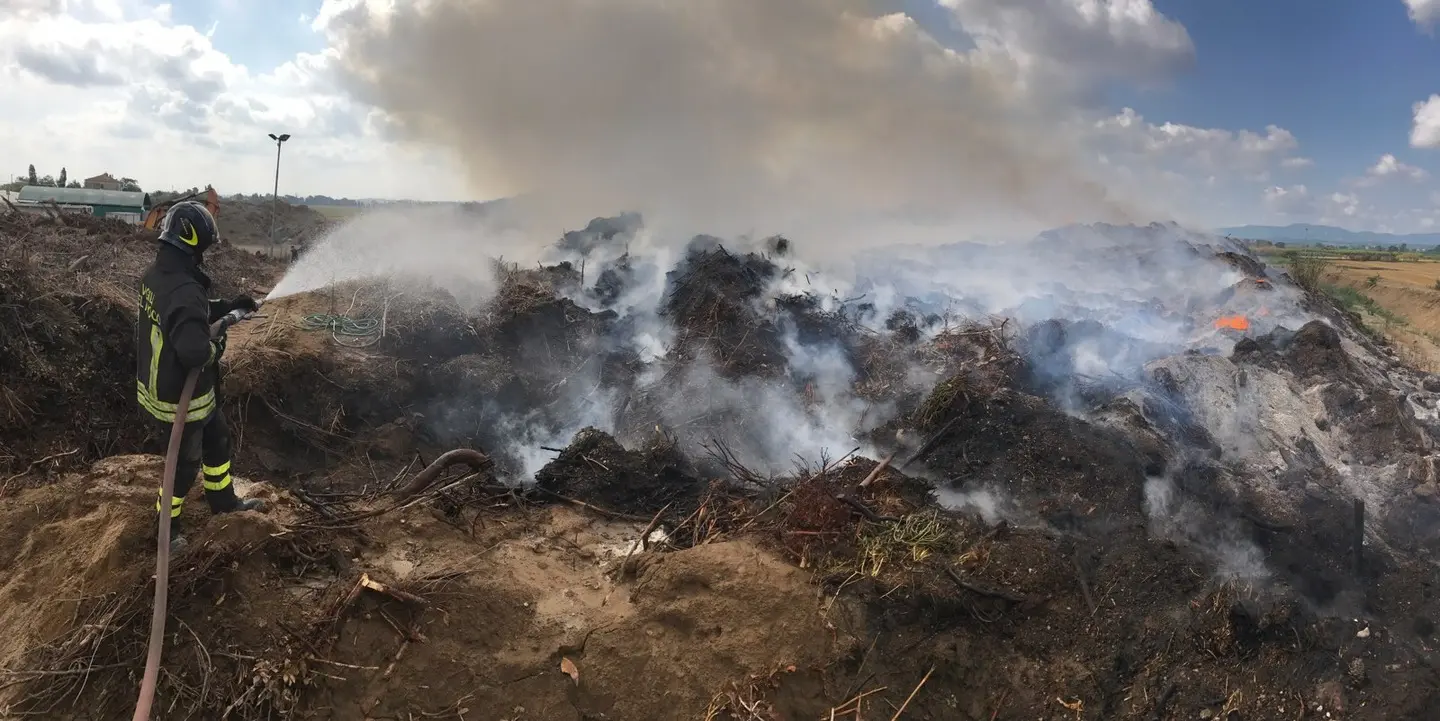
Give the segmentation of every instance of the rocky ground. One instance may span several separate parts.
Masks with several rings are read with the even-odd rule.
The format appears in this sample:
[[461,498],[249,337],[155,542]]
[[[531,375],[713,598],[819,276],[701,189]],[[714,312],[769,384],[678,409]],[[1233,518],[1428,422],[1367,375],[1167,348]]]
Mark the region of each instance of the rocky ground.
[[[1241,254],[1160,229],[1097,229],[1200,264],[1228,285],[1211,294],[1124,299],[1202,340],[1161,351],[1122,324],[1080,320],[1057,303],[1051,321],[848,302],[800,290],[786,240],[770,239],[748,254],[702,236],[659,272],[614,247],[629,232],[624,218],[561,239],[572,260],[525,270],[497,265],[501,289],[485,303],[466,308],[444,290],[365,282],[267,303],[263,317],[232,330],[225,382],[242,492],[271,500],[269,513],[210,518],[201,502],[186,506],[197,540],[173,565],[159,717],[179,719],[1121,719],[1429,719],[1437,706],[1435,554],[1440,548],[1434,446],[1440,426],[1435,380],[1407,368],[1342,314]],[[148,239],[94,219],[0,218],[0,617],[0,709],[47,718],[127,719],[139,684],[153,585],[152,498],[161,471],[156,436],[129,405],[131,282],[152,251]],[[282,267],[226,250],[209,261],[226,291],[274,283]],[[327,312],[379,321],[374,328],[317,330],[305,318]],[[1095,262],[1153,268],[1166,260],[1122,247]],[[448,469],[443,453],[457,447],[484,453]],[[1212,327],[1237,312],[1250,320],[1245,331]]]

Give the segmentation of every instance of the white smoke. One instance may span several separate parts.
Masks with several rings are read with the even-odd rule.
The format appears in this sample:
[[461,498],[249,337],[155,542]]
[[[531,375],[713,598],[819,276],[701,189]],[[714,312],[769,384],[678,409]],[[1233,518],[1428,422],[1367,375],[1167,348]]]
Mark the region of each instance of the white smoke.
[[1193,502],[1185,499],[1171,478],[1149,478],[1144,485],[1145,510],[1152,534],[1182,542],[1207,552],[1217,564],[1216,575],[1225,580],[1259,581],[1269,578],[1270,574],[1264,563],[1264,552],[1231,525],[1216,529],[1216,518]]
[[389,208],[367,212],[330,231],[307,250],[268,294],[269,300],[343,283],[378,278],[389,278],[401,285],[423,285],[448,290],[464,307],[476,308],[488,300],[498,288],[495,263],[498,258],[526,261],[535,256],[535,244],[515,230],[509,230],[464,210],[443,206]]
[[[874,0],[553,0],[432,0],[405,4],[330,0],[320,21],[338,54],[339,75],[353,94],[381,109],[396,136],[449,148],[467,168],[474,186],[493,195],[522,195],[532,219],[550,231],[620,209],[641,210],[658,230],[733,235],[764,229],[826,239],[832,248],[883,244],[928,233],[950,240],[979,232],[1032,231],[1072,221],[1129,220],[1143,214],[1093,180],[1073,139],[1076,104],[1100,79],[1131,76],[1138,66],[1163,72],[1188,62],[1192,50],[1183,29],[1143,6],[1150,15],[1108,10],[1098,15],[1066,1],[992,12],[973,2],[948,2],[975,47],[962,52],[940,44],[912,18]],[[1082,45],[1115,62],[1080,63]]]

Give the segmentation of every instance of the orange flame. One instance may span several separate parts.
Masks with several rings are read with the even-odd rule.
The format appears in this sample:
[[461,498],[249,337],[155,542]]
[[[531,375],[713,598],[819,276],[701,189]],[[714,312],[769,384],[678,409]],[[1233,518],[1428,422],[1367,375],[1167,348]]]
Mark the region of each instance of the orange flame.
[[1242,315],[1222,317],[1215,321],[1215,327],[1223,329],[1227,328],[1240,331],[1245,331],[1249,329],[1249,323],[1247,318]]

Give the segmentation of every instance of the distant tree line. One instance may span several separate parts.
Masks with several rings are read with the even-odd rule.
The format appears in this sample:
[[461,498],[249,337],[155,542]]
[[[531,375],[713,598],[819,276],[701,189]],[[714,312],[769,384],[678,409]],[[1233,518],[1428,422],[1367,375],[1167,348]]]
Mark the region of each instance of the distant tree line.
[[[434,204],[417,201],[384,201],[338,198],[326,195],[310,195],[304,196],[280,195],[279,199],[291,205],[359,207],[381,204],[388,205],[429,205]],[[67,170],[62,167],[58,176],[39,176],[33,164],[13,182],[0,185],[0,190],[17,191],[28,185],[55,187],[82,188],[82,182],[68,179]],[[202,192],[199,188],[193,187],[187,190],[151,191],[151,204],[155,204]],[[256,193],[246,194],[241,193],[224,196],[226,200],[234,202],[270,202],[273,197],[269,194]],[[134,178],[119,178],[123,191],[143,192],[143,188]],[[457,205],[465,209],[483,210],[489,203],[479,202],[451,204],[441,203],[445,205]]]
[[[369,205],[368,201],[357,200],[348,198],[336,198],[325,195],[296,196],[292,195],[279,195],[279,199],[291,205],[355,206]],[[272,196],[268,194],[253,193],[251,194],[235,194],[226,198],[232,200],[254,202],[263,202],[272,200]]]
[[[279,195],[278,199],[290,205],[319,206],[366,207],[377,206],[393,207],[414,206],[453,206],[467,212],[485,212],[493,206],[493,201],[448,202],[415,201],[411,200],[388,200],[337,198],[325,195],[296,196],[292,195]],[[267,203],[272,201],[272,195],[253,193],[224,196],[226,200],[234,202],[244,202]]]
[[[1361,261],[1393,261],[1401,254],[1409,253],[1440,254],[1440,245],[1424,245],[1412,246],[1407,243],[1392,244],[1387,246],[1378,244],[1366,245],[1330,243],[1317,242],[1308,244],[1293,243],[1288,247],[1307,248],[1322,251],[1344,252],[1349,259]],[[1252,247],[1259,249],[1269,248],[1286,249],[1288,244],[1283,241],[1254,240],[1245,242]]]
[[[47,175],[39,176],[34,165],[30,163],[26,172],[17,176],[18,180],[0,185],[0,189],[13,192],[27,186],[61,187],[66,188],[82,188],[81,182],[68,179],[68,173],[66,168],[62,167],[58,176]],[[141,192],[142,188],[134,178],[120,178],[121,190],[133,192]]]

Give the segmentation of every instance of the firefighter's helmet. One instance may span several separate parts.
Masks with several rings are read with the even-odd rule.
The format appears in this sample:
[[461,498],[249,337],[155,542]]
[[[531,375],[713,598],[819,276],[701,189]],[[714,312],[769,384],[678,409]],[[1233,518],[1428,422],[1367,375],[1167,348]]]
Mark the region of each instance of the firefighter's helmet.
[[177,202],[169,208],[161,223],[159,240],[188,251],[198,256],[218,241],[218,229],[215,219],[203,204],[193,201]]

